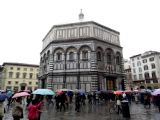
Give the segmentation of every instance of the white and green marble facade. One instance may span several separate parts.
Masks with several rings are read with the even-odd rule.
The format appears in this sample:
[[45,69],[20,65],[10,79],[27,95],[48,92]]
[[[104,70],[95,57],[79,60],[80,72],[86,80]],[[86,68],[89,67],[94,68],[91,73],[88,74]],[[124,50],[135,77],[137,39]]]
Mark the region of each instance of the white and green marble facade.
[[[53,26],[49,32],[43,40],[43,48],[41,53],[40,66],[40,87],[53,89],[54,90],[61,88],[77,89],[82,89],[86,91],[89,91],[105,89],[120,89],[119,81],[124,78],[123,69],[123,57],[122,48],[120,45],[119,36],[119,32],[116,31],[101,25],[95,22],[90,21],[88,22],[83,22],[60,25]],[[114,84],[112,88],[108,88],[107,81],[108,79],[112,80]]]

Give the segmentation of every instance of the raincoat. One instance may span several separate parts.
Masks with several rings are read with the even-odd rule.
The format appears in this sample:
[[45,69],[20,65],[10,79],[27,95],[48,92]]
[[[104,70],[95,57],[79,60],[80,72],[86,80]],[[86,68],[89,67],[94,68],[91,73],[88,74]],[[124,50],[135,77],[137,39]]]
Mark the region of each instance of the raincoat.
[[30,104],[28,107],[28,119],[31,120],[38,120],[39,112],[40,114],[41,110],[39,110],[39,106],[43,103],[41,102],[37,105]]

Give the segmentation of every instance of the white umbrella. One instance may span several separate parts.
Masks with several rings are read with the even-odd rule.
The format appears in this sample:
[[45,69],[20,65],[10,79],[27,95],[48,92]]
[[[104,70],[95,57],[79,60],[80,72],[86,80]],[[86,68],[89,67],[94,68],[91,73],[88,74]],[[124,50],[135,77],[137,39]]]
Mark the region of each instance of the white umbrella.
[[73,91],[73,90],[65,88],[61,89],[57,89],[60,90],[61,90],[65,92],[69,91]]
[[139,90],[135,89],[136,90],[132,90],[135,92],[139,92]]
[[159,94],[160,96],[160,89],[157,89],[151,93],[153,96],[157,96]]
[[32,94],[47,95],[54,95],[55,94],[52,90],[48,89],[38,89],[34,91],[33,92]]

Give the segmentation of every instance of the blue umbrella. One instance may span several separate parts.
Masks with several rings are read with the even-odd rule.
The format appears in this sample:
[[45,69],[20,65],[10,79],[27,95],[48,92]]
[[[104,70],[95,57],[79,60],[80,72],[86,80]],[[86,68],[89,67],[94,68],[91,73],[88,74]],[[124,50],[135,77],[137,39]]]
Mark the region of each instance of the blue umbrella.
[[54,95],[55,94],[52,90],[48,89],[38,89],[34,91],[33,92],[32,94],[47,95]]
[[67,94],[69,96],[73,96],[73,91],[68,91]]
[[0,101],[5,101],[6,98],[8,98],[7,95],[2,93],[1,95],[0,93]]
[[9,97],[13,96],[12,95],[12,91],[8,91],[6,95]]

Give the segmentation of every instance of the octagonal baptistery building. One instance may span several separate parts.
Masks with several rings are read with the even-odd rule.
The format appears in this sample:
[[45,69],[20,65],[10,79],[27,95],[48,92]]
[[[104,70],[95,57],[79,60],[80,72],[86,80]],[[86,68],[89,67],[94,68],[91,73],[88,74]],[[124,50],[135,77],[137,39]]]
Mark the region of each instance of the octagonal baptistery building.
[[106,90],[112,90],[121,89],[121,82],[124,78],[123,65],[123,59],[122,48],[120,45],[119,37],[120,33],[116,31],[93,21],[82,22],[72,23],[68,24],[54,25],[48,33],[43,40],[43,47],[40,56],[40,77],[39,75],[40,88],[48,88],[54,90],[54,91],[58,89],[65,88],[74,90],[75,89],[79,89],[83,90],[87,92],[89,91]]

